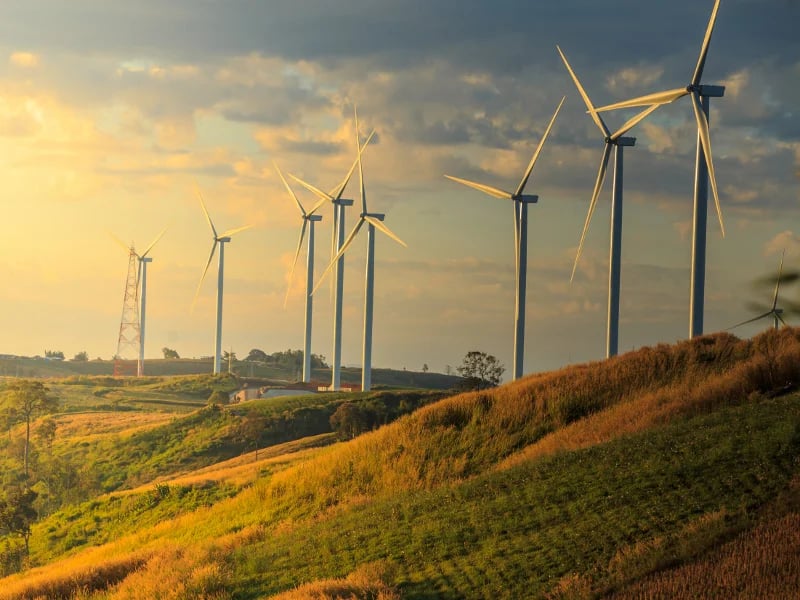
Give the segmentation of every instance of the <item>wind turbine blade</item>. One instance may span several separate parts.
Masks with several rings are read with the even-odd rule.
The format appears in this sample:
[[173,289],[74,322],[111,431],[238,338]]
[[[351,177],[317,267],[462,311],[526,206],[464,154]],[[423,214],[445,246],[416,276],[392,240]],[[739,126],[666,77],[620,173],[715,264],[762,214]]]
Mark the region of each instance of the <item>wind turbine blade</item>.
[[129,254],[133,251],[135,255],[135,251],[132,245],[130,246],[126,244],[119,238],[115,234],[110,231],[107,231],[108,235]]
[[564,96],[561,100],[554,113],[546,129],[521,181],[514,196],[516,197],[521,195],[526,185],[530,175],[543,147],[546,140],[552,128],[566,97]]
[[354,106],[355,127],[356,133],[358,164],[360,188],[360,195],[362,210],[362,215],[367,213],[366,199],[363,172],[363,164],[361,156],[361,150],[359,134],[359,128],[357,112],[357,108]]
[[297,205],[300,212],[303,217],[306,217],[306,212],[303,207],[299,200],[293,191],[284,177],[280,169],[275,161],[273,161],[273,165],[285,187],[289,194],[294,200]]
[[737,324],[727,329],[727,330],[731,330],[739,327],[743,325],[751,323],[770,316],[773,314],[773,311],[768,311],[768,312],[753,318],[747,320]]
[[514,199],[514,196],[509,192],[490,186],[448,175],[445,175],[446,178],[483,192],[496,198],[503,199]]
[[156,244],[161,238],[165,233],[169,227],[165,227],[156,237],[153,241],[147,248],[140,256],[140,258],[145,258]]
[[402,246],[407,247],[407,244],[403,241],[395,234],[381,221],[368,215],[364,216],[364,220],[373,225],[377,229],[379,230]]
[[200,292],[203,282],[214,256],[218,242],[215,237],[209,257],[204,269],[193,300],[191,306],[191,310],[193,310]]
[[723,238],[725,235],[725,231],[718,192],[712,153],[708,121],[702,107],[698,91],[691,93],[692,102],[697,122],[699,134],[707,166],[708,173]]
[[778,277],[776,283],[773,300],[772,310],[775,311],[777,304],[779,289],[781,281],[782,271],[783,264],[785,256],[785,250],[784,248],[782,255],[781,261],[780,261]]
[[314,214],[320,207],[324,205],[327,201],[326,199],[321,199],[307,212],[307,216],[310,216]]
[[777,318],[783,325],[788,327],[788,325],[781,315],[780,313],[775,313],[775,315]]
[[317,283],[314,287],[311,293],[313,295],[320,285],[326,276],[333,268],[338,260],[346,251],[365,221],[362,219],[359,220],[345,241],[338,253],[333,258],[321,275]]
[[574,263],[572,273],[569,282],[573,281],[577,266],[579,260],[591,220],[596,207],[598,197],[602,188],[606,174],[611,150],[611,144],[606,143],[602,157],[597,178],[592,197],[587,214],[578,249]]
[[359,162],[361,155],[375,135],[375,130],[372,130],[366,141],[360,148],[357,154],[357,156],[341,184],[331,192],[331,196],[335,197],[336,199],[340,199],[345,190],[347,185]]
[[253,227],[252,223],[244,226],[225,231],[220,237],[229,237],[235,234]]
[[333,201],[334,197],[330,195],[309,183],[308,183],[292,174],[289,174],[295,181],[320,198],[320,199],[328,201]]
[[215,228],[203,200],[202,194],[199,187],[195,181],[196,191],[203,210],[204,214],[211,229],[215,240],[218,236]]
[[302,245],[308,222],[304,219],[302,224],[298,243],[296,251],[289,274],[287,286],[287,290],[284,302],[284,308],[286,308],[291,287],[293,274],[302,248]]
[[604,106],[594,109],[598,112],[602,112],[619,109],[643,106],[648,106],[654,104],[668,104],[690,93],[684,88],[678,88],[676,89],[653,93],[635,98]]
[[609,136],[609,130],[600,116],[596,111],[588,95],[564,55],[559,46],[556,47],[561,57],[563,62],[586,105],[589,113],[597,126],[598,126],[605,138]]
[[610,140],[615,140],[622,136],[657,109],[662,105],[654,104],[630,119],[618,130],[614,134],[610,136]]
[[694,87],[699,84],[702,76],[712,35],[715,24],[720,3],[720,0],[716,0],[715,4],[712,11],[702,45],[699,57],[691,82]]

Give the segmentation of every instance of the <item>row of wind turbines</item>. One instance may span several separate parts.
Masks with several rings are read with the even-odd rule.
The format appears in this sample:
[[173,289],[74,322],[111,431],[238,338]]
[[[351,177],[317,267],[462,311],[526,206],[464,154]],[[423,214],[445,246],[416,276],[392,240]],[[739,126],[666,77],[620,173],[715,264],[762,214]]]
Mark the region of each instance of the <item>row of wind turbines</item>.
[[[724,86],[702,84],[702,78],[720,3],[715,0],[695,67],[687,86],[649,94],[596,108],[563,51],[557,46],[558,54],[587,108],[587,112],[601,133],[604,143],[600,164],[572,270],[573,279],[606,177],[613,149],[614,167],[611,208],[606,356],[611,357],[618,353],[623,199],[623,149],[635,145],[636,139],[625,135],[660,107],[686,96],[690,97],[697,126],[697,141],[693,201],[693,224],[689,322],[689,338],[703,334],[703,320],[708,192],[710,182],[722,236],[725,232],[713,160],[709,128],[710,98],[723,97]],[[374,129],[362,144],[359,134],[358,115],[355,111],[356,157],[341,183],[327,192],[295,176],[289,176],[319,199],[307,211],[276,164],[275,168],[292,201],[297,205],[301,222],[299,239],[289,275],[289,290],[299,257],[306,241],[305,319],[303,381],[310,382],[313,303],[314,294],[328,274],[332,272],[333,340],[331,390],[340,390],[341,383],[342,308],[345,254],[363,227],[367,226],[367,251],[362,365],[362,390],[370,390],[374,283],[374,251],[376,229],[401,245],[407,245],[384,224],[385,215],[368,211],[361,156],[375,134]],[[499,199],[511,200],[513,204],[516,292],[512,378],[517,379],[523,375],[525,328],[528,205],[538,203],[538,196],[524,193],[532,172],[564,103],[563,97],[549,122],[520,182],[514,192],[446,174],[449,179]],[[217,301],[215,339],[214,373],[220,372],[221,356],[224,250],[233,235],[250,227],[244,226],[218,234],[198,188],[198,196],[213,237],[212,247],[195,296],[195,302],[218,246]],[[332,205],[331,261],[314,284],[315,225],[323,219],[317,212],[327,203]],[[342,196],[357,167],[359,172],[360,192],[360,215],[350,234],[345,239],[345,209],[355,202]],[[613,132],[599,113],[629,108],[642,109]],[[143,353],[146,264],[153,242],[139,259],[142,266],[142,331],[140,357]],[[740,325],[769,316],[783,322],[777,304],[777,285],[772,310]]]

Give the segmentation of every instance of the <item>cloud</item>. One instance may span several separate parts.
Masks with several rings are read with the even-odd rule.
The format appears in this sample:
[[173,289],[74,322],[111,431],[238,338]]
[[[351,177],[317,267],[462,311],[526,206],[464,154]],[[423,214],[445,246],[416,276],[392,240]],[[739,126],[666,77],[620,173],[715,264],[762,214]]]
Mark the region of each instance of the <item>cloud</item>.
[[20,51],[14,51],[9,57],[9,64],[13,66],[25,69],[29,69],[36,68],[39,64],[39,56],[35,53]]

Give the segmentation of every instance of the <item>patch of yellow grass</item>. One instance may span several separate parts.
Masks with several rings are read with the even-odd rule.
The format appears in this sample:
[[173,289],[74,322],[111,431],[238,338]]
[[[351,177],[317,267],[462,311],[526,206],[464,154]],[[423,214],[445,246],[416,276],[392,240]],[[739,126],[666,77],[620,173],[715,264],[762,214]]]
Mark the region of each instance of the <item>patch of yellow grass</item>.
[[272,600],[400,600],[401,596],[398,591],[391,587],[387,582],[391,578],[390,569],[386,563],[382,562],[364,564],[345,578],[323,580],[304,584],[294,589],[271,597]]

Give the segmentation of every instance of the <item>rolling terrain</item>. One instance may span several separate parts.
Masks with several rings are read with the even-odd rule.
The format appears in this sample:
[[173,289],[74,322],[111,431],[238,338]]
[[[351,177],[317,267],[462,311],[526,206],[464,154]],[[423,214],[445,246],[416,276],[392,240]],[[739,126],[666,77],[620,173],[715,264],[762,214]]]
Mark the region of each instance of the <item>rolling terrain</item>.
[[[531,376],[498,388],[445,397],[440,393],[407,391],[297,397],[169,413],[149,410],[106,411],[97,420],[74,414],[57,415],[61,426],[51,448],[53,456],[80,460],[99,482],[96,493],[51,507],[31,529],[29,562],[23,572],[0,579],[0,598],[150,599],[365,598],[393,599],[664,597],[717,598],[790,597],[800,586],[800,380],[800,331],[788,328],[744,341],[723,333],[677,344],[645,348],[609,360]],[[358,430],[332,430],[331,416],[345,404],[356,414],[374,416]]]

